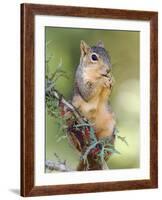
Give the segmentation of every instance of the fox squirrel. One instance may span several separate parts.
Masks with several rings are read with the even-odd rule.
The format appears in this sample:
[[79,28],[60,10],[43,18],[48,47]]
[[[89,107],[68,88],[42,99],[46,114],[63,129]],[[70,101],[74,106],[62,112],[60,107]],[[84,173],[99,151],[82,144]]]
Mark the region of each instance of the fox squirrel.
[[100,40],[96,45],[91,47],[83,41],[81,41],[80,46],[81,54],[80,59],[80,63],[76,71],[75,80],[74,95],[72,100],[72,104],[79,110],[79,112],[93,124],[97,138],[99,139],[105,137],[112,136],[114,132],[116,123],[114,115],[109,104],[108,103],[108,99],[112,90],[113,82],[113,78],[110,73],[111,67],[110,57],[104,47],[104,45]]

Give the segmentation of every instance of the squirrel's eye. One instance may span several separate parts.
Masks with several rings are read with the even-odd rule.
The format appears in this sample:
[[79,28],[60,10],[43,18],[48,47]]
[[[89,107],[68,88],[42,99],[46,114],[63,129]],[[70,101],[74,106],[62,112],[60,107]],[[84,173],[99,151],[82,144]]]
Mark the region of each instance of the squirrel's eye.
[[93,61],[97,61],[98,59],[96,55],[97,54],[92,54],[91,57]]

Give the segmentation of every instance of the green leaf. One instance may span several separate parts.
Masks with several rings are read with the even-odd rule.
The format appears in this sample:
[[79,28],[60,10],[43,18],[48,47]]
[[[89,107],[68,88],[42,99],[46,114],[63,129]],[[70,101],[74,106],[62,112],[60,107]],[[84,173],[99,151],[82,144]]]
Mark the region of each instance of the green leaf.
[[123,142],[128,146],[129,145],[127,141],[126,142],[126,137],[123,137],[119,135],[117,135],[117,138],[121,140]]

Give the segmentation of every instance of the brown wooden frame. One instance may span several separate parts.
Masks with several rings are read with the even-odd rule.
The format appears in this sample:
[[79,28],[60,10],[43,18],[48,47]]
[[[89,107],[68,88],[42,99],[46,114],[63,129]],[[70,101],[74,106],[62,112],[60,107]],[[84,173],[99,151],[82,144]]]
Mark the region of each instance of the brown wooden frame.
[[[139,11],[93,8],[74,7],[64,6],[44,5],[32,4],[22,4],[21,7],[21,195],[24,196],[51,195],[76,193],[97,192],[110,191],[134,189],[153,188],[158,188],[158,152],[157,147],[158,135],[157,131],[158,123],[157,114],[158,116],[158,101],[157,97],[158,93],[158,12]],[[115,182],[107,182],[63,185],[41,186],[35,186],[34,183],[34,115],[34,19],[35,15],[43,15],[74,16],[78,17],[101,18],[119,19],[138,20],[145,20],[150,21],[150,75],[151,73],[150,82],[150,95],[151,99],[150,104],[150,180],[119,181]]]

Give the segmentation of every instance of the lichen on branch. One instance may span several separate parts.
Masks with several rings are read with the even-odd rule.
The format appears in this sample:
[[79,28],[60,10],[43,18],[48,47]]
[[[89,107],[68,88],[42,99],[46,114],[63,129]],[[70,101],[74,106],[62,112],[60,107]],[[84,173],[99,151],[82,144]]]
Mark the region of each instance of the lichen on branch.
[[[48,114],[58,120],[61,127],[70,144],[77,149],[80,153],[80,159],[82,163],[82,165],[86,165],[84,170],[90,170],[94,168],[95,170],[94,166],[98,165],[99,167],[95,169],[102,169],[104,161],[107,160],[112,153],[119,153],[115,150],[114,146],[114,142],[115,136],[110,137],[101,139],[102,140],[97,140],[95,133],[95,131],[92,125],[85,117],[81,115],[75,107],[63,97],[63,95],[58,92],[55,88],[55,85],[54,80],[46,76],[46,104],[48,112]],[[59,122],[61,121],[62,123]],[[49,161],[48,164],[50,163]]]

